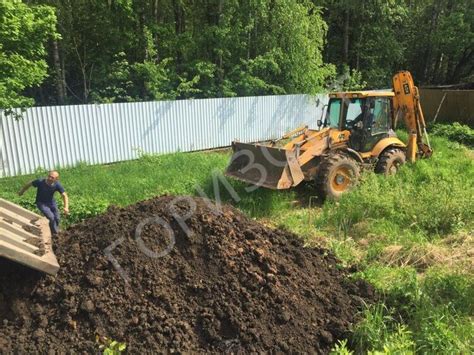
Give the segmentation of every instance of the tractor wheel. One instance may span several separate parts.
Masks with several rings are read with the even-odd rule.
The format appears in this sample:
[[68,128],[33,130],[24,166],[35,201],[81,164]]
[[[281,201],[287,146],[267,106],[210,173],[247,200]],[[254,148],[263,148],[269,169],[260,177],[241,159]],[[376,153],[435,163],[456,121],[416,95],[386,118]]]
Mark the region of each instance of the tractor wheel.
[[406,161],[406,156],[404,152],[400,149],[396,148],[392,148],[382,153],[379,158],[378,162],[375,168],[375,172],[386,175],[395,175],[399,169]]
[[322,160],[316,182],[321,198],[337,199],[345,192],[351,189],[358,181],[360,174],[360,168],[358,164],[355,160],[344,154],[337,153],[327,157],[323,162]]

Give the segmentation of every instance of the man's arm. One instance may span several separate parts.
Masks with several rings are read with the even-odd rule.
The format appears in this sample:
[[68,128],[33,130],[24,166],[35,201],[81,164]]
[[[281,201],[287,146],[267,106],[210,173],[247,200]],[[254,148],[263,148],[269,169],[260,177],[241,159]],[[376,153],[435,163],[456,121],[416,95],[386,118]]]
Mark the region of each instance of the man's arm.
[[64,205],[63,211],[64,209],[64,214],[67,215],[69,214],[69,203],[68,196],[66,192],[63,192],[61,195],[63,202],[63,207]]
[[19,192],[18,193],[19,196],[22,196],[32,185],[33,187],[33,181],[31,181],[29,182],[23,186]]

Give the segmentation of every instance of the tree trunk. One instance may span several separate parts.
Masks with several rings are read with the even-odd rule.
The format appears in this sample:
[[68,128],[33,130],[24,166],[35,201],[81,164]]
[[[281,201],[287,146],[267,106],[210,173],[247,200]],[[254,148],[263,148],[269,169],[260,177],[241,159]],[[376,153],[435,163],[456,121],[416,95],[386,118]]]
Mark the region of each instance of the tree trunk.
[[61,75],[61,79],[64,86],[65,97],[63,98],[67,99],[67,83],[66,79],[65,60],[65,54],[64,54],[60,56],[60,61]]
[[157,23],[161,22],[158,20],[160,20],[159,15],[159,9],[158,11],[159,5],[159,0],[155,0],[154,3],[154,16]]
[[53,52],[53,57],[54,65],[56,76],[55,78],[57,95],[57,100],[58,104],[64,104],[66,95],[65,83],[64,78],[63,72],[61,66],[60,56],[59,53],[58,44],[56,40],[52,40]]
[[[183,12],[184,12],[181,6],[180,1],[176,0],[173,1],[173,5],[175,24],[175,33],[178,39],[185,29],[184,22],[184,16]],[[176,56],[177,72],[179,72],[179,69],[182,63],[182,53],[181,51],[177,46],[176,51]]]
[[[224,74],[223,63],[223,58],[222,51],[219,51],[218,60],[218,68],[219,66],[218,74],[219,86],[221,95],[222,97],[222,86]],[[223,16],[223,12],[224,0],[219,0],[218,7],[218,25],[220,28],[221,24],[221,17]]]
[[81,70],[83,78],[83,103],[86,104],[88,103],[88,96],[89,92],[88,90],[87,75],[86,68],[82,66]]
[[459,81],[464,78],[462,78],[463,69],[466,67],[468,69],[463,71],[471,74],[474,67],[473,62],[474,64],[474,51],[467,49],[465,49],[462,56],[459,60],[454,67],[453,71],[450,74],[449,81],[454,83]]
[[345,13],[344,27],[343,38],[343,62],[348,65],[349,65],[348,58],[349,60],[349,25],[350,19],[349,10],[346,10]]
[[426,82],[431,82],[433,71],[433,54],[434,50],[432,42],[432,35],[435,30],[437,26],[437,22],[439,14],[441,10],[436,4],[433,4],[433,8],[431,16],[430,26],[428,34],[426,40],[427,46],[424,57],[425,61],[425,66],[423,72],[423,80],[426,84]]
[[432,74],[433,80],[436,83],[441,82],[441,84],[444,80],[444,77],[443,77],[441,68],[442,64],[443,55],[444,54],[441,53],[437,54],[435,59],[434,62]]
[[84,53],[82,58],[80,54],[78,46],[76,41],[74,40],[75,49],[80,67],[81,75],[82,75],[83,97],[83,102],[85,105],[88,101],[89,89],[88,91],[87,73],[86,50],[84,47],[83,51]]

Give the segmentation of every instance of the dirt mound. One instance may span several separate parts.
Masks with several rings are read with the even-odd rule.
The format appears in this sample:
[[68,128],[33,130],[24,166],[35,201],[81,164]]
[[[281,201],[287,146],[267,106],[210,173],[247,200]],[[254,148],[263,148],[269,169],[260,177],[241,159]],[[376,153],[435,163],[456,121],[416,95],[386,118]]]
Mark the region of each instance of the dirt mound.
[[210,201],[197,198],[189,199],[164,196],[124,208],[110,208],[105,214],[73,226],[58,237],[55,248],[61,267],[57,277],[44,276],[2,259],[0,267],[0,351],[37,352],[52,349],[61,352],[79,351],[98,352],[97,338],[105,336],[126,343],[129,352],[184,351],[244,352],[274,350],[278,351],[327,352],[335,341],[345,336],[363,299],[372,297],[372,289],[363,282],[352,283],[346,280],[347,272],[338,267],[336,258],[323,249],[304,248],[301,240],[289,232],[269,229],[250,219],[232,207],[224,206],[220,211],[210,206]]

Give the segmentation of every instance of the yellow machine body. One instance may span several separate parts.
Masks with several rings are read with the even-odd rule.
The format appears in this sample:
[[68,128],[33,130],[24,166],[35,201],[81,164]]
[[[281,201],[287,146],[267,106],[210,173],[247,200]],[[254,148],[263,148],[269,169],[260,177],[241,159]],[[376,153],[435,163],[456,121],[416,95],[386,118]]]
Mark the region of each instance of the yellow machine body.
[[[305,181],[317,180],[320,167],[333,152],[341,152],[361,165],[373,165],[381,155],[389,149],[396,148],[405,152],[409,161],[414,161],[417,156],[431,156],[431,150],[430,146],[421,141],[425,135],[427,139],[424,120],[419,103],[418,89],[414,86],[410,73],[406,72],[399,72],[393,77],[394,91],[369,91],[337,92],[329,94],[330,100],[351,100],[375,98],[385,98],[390,104],[390,127],[386,136],[375,142],[369,151],[360,151],[352,148],[350,142],[355,130],[347,129],[341,124],[338,128],[330,127],[326,124],[320,130],[310,129],[306,126],[300,127],[288,133],[279,139],[266,144],[253,144],[236,142],[232,142],[233,155],[226,171],[227,175],[254,185],[275,189],[288,189],[296,186]],[[392,130],[399,116],[402,116],[409,131],[410,137],[407,145],[397,138]]]

